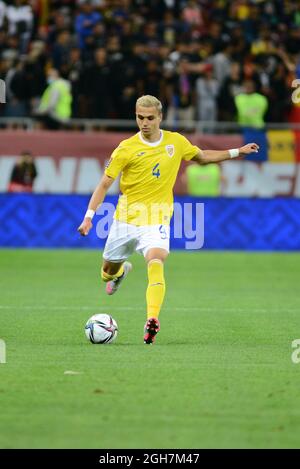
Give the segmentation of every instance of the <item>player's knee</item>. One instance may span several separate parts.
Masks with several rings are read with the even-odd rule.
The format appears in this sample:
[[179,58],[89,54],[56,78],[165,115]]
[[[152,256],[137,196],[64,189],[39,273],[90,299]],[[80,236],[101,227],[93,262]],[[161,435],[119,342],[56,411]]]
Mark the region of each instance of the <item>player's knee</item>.
[[165,249],[155,248],[151,248],[146,252],[145,259],[147,263],[151,262],[152,261],[156,261],[158,260],[162,262],[162,263],[167,259],[169,252]]

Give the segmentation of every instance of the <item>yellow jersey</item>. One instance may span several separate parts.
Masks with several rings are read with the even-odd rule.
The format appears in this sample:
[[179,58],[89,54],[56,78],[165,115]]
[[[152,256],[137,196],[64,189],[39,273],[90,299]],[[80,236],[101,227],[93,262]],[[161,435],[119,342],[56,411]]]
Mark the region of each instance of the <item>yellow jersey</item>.
[[144,140],[140,132],[128,139],[122,141],[113,152],[105,170],[106,175],[115,179],[121,172],[120,187],[121,195],[120,195],[114,218],[123,222],[140,226],[160,224],[169,224],[173,213],[173,189],[182,159],[189,161],[200,151],[198,147],[193,145],[182,135],[176,132],[161,130],[160,139],[156,142],[151,143]]

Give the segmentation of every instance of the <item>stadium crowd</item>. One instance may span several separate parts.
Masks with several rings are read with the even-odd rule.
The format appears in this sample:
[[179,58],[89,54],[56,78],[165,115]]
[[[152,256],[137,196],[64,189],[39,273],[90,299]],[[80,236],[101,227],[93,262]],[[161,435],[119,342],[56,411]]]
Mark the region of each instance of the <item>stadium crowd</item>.
[[[275,0],[271,1],[249,0],[113,0],[18,0],[0,1],[0,78],[6,82],[6,104],[0,106],[0,114],[7,117],[40,116],[47,117],[43,124],[53,129],[53,118],[63,122],[71,117],[132,119],[136,98],[143,94],[150,94],[158,97],[164,104],[168,121],[199,119],[209,121],[243,121],[243,100],[237,96],[253,95],[255,109],[260,108],[258,119],[253,125],[261,126],[266,122],[299,121],[298,106],[293,106],[291,82],[295,78],[300,78],[300,2],[296,0]],[[59,95],[63,101],[57,106]]]

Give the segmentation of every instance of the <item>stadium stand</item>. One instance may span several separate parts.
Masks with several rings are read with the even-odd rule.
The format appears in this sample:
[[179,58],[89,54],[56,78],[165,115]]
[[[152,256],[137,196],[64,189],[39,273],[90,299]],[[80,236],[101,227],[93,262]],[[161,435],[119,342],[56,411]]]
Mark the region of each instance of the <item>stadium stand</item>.
[[69,81],[72,92],[72,118],[117,119],[131,119],[136,98],[142,94],[152,94],[160,98],[166,108],[166,121],[171,123],[178,119],[203,119],[204,113],[212,121],[237,121],[236,96],[244,92],[244,82],[251,80],[256,92],[265,96],[269,104],[265,117],[265,122],[300,122],[299,106],[293,104],[291,97],[292,81],[300,76],[300,11],[295,0],[279,1],[240,0],[233,2],[222,0],[56,0],[12,0],[4,2],[0,0],[0,78],[6,82],[6,104],[0,106],[0,117],[34,117],[47,83],[47,71],[52,68],[57,69],[64,80]]

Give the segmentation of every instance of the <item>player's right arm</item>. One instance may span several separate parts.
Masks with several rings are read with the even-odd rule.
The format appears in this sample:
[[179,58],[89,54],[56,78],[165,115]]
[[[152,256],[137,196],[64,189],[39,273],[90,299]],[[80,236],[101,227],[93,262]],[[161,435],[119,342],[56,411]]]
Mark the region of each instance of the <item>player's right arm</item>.
[[[110,159],[106,165],[105,171],[103,176],[95,190],[90,200],[86,214],[83,221],[77,230],[84,236],[88,235],[89,232],[92,227],[92,216],[104,199],[107,191],[119,174],[125,167],[128,161],[129,157],[129,153],[124,147],[121,143],[113,152]],[[91,215],[89,214],[89,210],[91,210]]]
[[93,193],[88,206],[88,210],[81,224],[78,228],[79,233],[83,236],[87,236],[89,232],[92,227],[92,216],[87,216],[89,210],[96,212],[99,205],[101,205],[104,199],[109,188],[112,184],[115,179],[105,174],[104,174],[96,188]]

